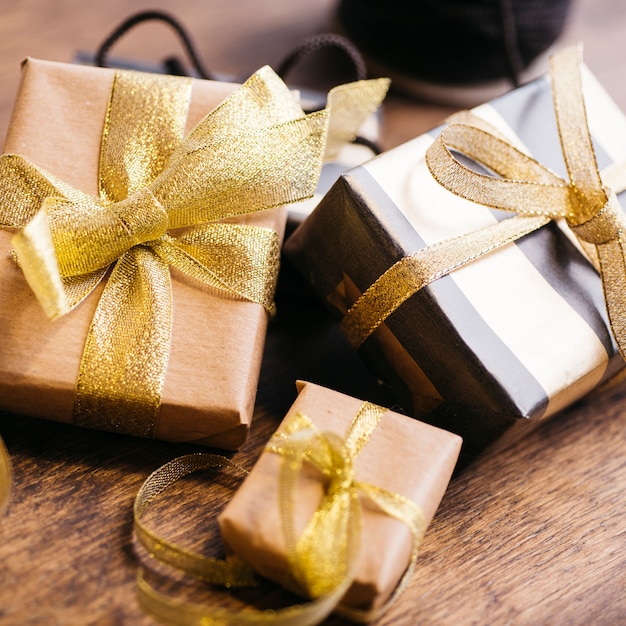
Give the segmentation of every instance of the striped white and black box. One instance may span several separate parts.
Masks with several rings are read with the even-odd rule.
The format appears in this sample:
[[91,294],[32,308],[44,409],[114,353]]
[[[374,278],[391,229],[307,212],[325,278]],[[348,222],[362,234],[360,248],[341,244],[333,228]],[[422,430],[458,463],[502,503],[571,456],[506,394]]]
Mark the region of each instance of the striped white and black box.
[[[599,276],[577,245],[567,227],[553,223],[438,280],[409,299],[361,347],[359,351],[408,413],[464,436],[464,459],[471,458],[497,439],[503,445],[569,405],[614,375],[624,366],[610,333]],[[389,151],[342,176],[313,213],[287,242],[286,253],[338,319],[352,302],[394,263],[428,244],[469,232],[511,216],[508,212],[490,209],[455,196],[433,180],[425,164],[425,152],[443,126]],[[548,78],[541,78],[472,111],[524,146],[526,151],[557,173],[566,178]],[[626,159],[626,119],[586,67],[582,68],[587,115],[600,169]]]

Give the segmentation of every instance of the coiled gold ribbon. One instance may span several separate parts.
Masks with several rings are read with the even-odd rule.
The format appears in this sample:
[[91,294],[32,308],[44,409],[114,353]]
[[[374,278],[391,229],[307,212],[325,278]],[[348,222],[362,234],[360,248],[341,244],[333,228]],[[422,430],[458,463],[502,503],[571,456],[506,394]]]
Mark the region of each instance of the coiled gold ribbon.
[[[87,337],[75,389],[74,421],[79,424],[148,437],[153,433],[168,359],[171,325],[170,266],[233,297],[251,300],[271,310],[279,259],[279,236],[274,230],[218,221],[309,197],[317,184],[327,131],[328,110],[305,116],[285,85],[269,68],[263,68],[198,124],[188,137],[181,141],[191,93],[191,79],[116,71],[103,132],[99,179],[100,197],[90,196],[63,183],[18,155],[0,156],[0,221],[3,228],[22,228],[12,239],[20,266],[47,314],[52,318],[66,314],[93,290],[100,280],[110,271]],[[172,229],[186,229],[175,237]]]
[[[348,311],[341,323],[342,330],[356,349],[404,302],[423,287],[458,268],[506,244],[534,231],[554,219],[564,218],[600,271],[611,329],[622,356],[626,357],[626,251],[624,238],[626,219],[615,194],[626,188],[626,164],[616,165],[599,174],[586,117],[580,71],[581,47],[569,47],[555,54],[551,60],[552,93],[562,149],[570,181],[560,178],[540,163],[513,147],[486,123],[471,114],[461,115],[462,123],[450,123],[428,149],[425,159],[432,176],[443,186],[456,195],[487,206],[517,213],[517,215],[487,228],[429,246],[398,261],[367,289]],[[489,168],[502,178],[484,175],[468,169],[453,156],[452,149],[460,152]]]
[[[178,601],[157,591],[139,575],[139,598],[143,607],[161,621],[183,625],[217,623],[226,625],[271,623],[302,625],[319,623],[333,610],[355,621],[365,622],[375,619],[391,606],[408,582],[417,558],[417,550],[426,527],[422,511],[415,503],[400,495],[358,480],[355,475],[353,463],[387,409],[365,402],[354,418],[343,439],[332,433],[320,433],[308,417],[296,412],[267,443],[266,451],[281,455],[280,486],[280,508],[290,571],[293,581],[292,590],[312,598],[312,601],[278,610],[258,611],[234,611]],[[361,507],[359,493],[372,500],[382,511],[406,524],[413,536],[413,549],[404,575],[395,591],[382,607],[371,612],[340,605],[341,599],[355,578],[361,530]],[[230,467],[241,473],[246,472],[227,459],[213,455],[201,454],[177,458],[151,475],[140,489],[135,505],[135,528],[138,539],[151,555],[202,580],[230,587],[254,585],[254,574],[249,567],[236,560],[219,561],[189,552],[157,537],[145,527],[141,518],[151,501],[179,478],[193,471],[210,467]],[[294,504],[298,499],[297,482],[303,463],[311,463],[320,470],[328,482],[321,502],[302,534],[297,538],[294,526]]]

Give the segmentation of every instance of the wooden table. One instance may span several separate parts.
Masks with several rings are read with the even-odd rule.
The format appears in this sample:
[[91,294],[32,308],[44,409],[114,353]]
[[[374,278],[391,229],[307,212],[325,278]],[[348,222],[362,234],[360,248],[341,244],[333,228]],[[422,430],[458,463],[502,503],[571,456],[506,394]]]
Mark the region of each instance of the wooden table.
[[[623,495],[626,485],[626,392],[622,387],[582,400],[503,453],[480,458],[454,479],[425,538],[417,571],[403,597],[378,624],[468,625],[473,624],[626,624],[626,500]],[[7,515],[0,522],[0,625],[133,625],[154,623],[139,609],[134,596],[137,559],[132,534],[132,503],[139,486],[154,468],[178,455],[198,448],[128,438],[20,416],[1,414],[0,429],[14,464],[14,491]],[[20,3],[4,0],[0,22],[0,138],[5,133],[19,77],[19,63],[25,55],[69,62],[77,50],[91,50],[128,12],[144,8],[161,8],[175,12],[190,28],[207,63],[218,71],[243,76],[265,63],[275,63],[303,36],[323,30],[334,4],[331,0],[253,2],[176,0],[87,2],[76,0],[26,0]],[[249,468],[294,398],[296,378],[309,379],[363,398],[373,390],[371,378],[319,306],[282,295],[279,315],[270,328],[252,430],[248,442],[232,459]],[[579,0],[575,5],[564,41],[586,41],[585,61],[626,110],[625,54],[626,5],[616,0]],[[226,496],[201,476],[165,502],[167,514],[155,520],[159,530],[177,539],[196,537],[198,549],[217,543],[212,515]],[[392,96],[387,103],[384,143],[388,148],[423,132],[451,111]],[[162,26],[151,24],[121,42],[116,54],[153,61],[179,48]],[[331,618],[327,623],[342,624],[342,620]]]

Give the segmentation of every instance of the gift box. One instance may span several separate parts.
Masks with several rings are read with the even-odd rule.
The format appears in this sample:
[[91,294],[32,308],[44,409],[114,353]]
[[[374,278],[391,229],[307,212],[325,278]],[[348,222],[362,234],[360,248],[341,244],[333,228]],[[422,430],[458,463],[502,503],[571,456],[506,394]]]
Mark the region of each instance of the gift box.
[[[0,230],[0,316],[3,326],[0,365],[0,407],[7,411],[166,440],[192,442],[232,449],[243,443],[252,416],[268,318],[268,307],[259,299],[242,298],[234,278],[227,276],[230,262],[228,252],[240,243],[229,241],[214,256],[227,255],[217,279],[204,279],[213,269],[193,260],[195,230],[177,221],[187,246],[174,252],[193,268],[190,276],[177,267],[171,270],[172,335],[160,339],[170,353],[152,427],[133,423],[137,401],[132,383],[151,364],[139,354],[135,368],[111,385],[130,386],[128,394],[103,422],[96,413],[78,422],[76,415],[76,397],[84,372],[80,369],[89,330],[107,281],[107,275],[89,296],[68,314],[50,322],[24,278],[20,251],[17,264],[12,254],[14,229]],[[21,84],[6,141],[5,152],[19,155],[50,175],[57,187],[72,186],[71,198],[84,193],[98,196],[102,136],[113,132],[108,107],[114,81],[120,94],[119,74],[112,70],[27,59],[23,66]],[[210,112],[217,147],[232,144],[235,152],[241,147],[236,128],[220,127],[218,121],[229,115],[238,117],[237,103],[246,102],[240,133],[249,133],[257,143],[260,131],[247,125],[256,112],[270,110],[270,126],[286,120],[291,134],[300,136],[299,151],[314,143],[304,160],[311,168],[301,189],[304,196],[313,192],[319,173],[325,121],[319,116],[310,129],[299,130],[304,115],[286,87],[266,68],[250,79],[247,92],[233,84],[178,78],[169,80],[187,81],[191,89],[187,112],[175,118],[186,134]],[[256,192],[265,208],[297,200],[290,191],[282,202],[271,184],[264,188],[245,178],[257,159],[231,167],[230,176],[252,190],[246,196],[225,188],[229,180],[198,183],[199,190],[215,188],[217,201],[206,200],[221,228],[237,239],[231,225],[254,228],[269,240],[267,256],[277,258],[286,218],[285,206],[247,213],[245,205]],[[150,102],[134,111],[130,129],[143,132],[142,125],[152,121],[160,125],[161,111],[150,111]],[[0,195],[4,210],[15,198],[12,184],[3,179]],[[189,194],[184,172],[169,193],[174,198]],[[196,130],[189,141],[194,142],[181,159],[205,149]],[[153,331],[149,322],[139,336],[129,339],[129,350]],[[162,90],[163,109],[175,107],[168,87]],[[93,243],[84,245],[85,253],[97,251],[104,245],[96,235]],[[35,173],[34,194],[49,184]],[[236,207],[221,220],[220,205]],[[161,238],[172,252],[170,232]],[[121,350],[111,358],[113,367],[126,350]],[[168,136],[156,130],[157,141],[167,142]],[[206,199],[199,199],[196,208],[201,214]],[[153,145],[146,145],[144,157],[152,155]],[[253,237],[249,247],[264,247]],[[120,153],[112,161],[132,158]],[[235,281],[235,287],[220,288],[222,284]],[[125,220],[132,223],[134,215],[132,208]],[[193,166],[203,176],[203,163]],[[10,170],[19,159],[11,160],[5,171]],[[206,169],[222,166],[208,161]],[[151,343],[144,352],[154,351]]]
[[[567,182],[567,170],[561,146],[567,121],[557,128],[551,87],[555,76],[538,79],[484,105],[398,147],[343,175],[311,216],[286,243],[286,254],[337,318],[353,344],[408,413],[462,435],[464,442],[463,458],[469,460],[488,446],[502,447],[617,374],[624,366],[611,331],[596,260],[588,242],[580,243],[564,220],[571,208],[561,208],[551,217],[552,202],[540,194],[549,192],[570,203],[575,190]],[[567,81],[581,85],[598,169],[604,172],[626,160],[626,119],[587,68],[567,50]],[[523,173],[501,195],[519,193],[521,217],[514,218],[495,201],[477,202],[476,197],[492,193],[493,178],[516,178],[508,161],[514,157]],[[361,307],[366,291],[373,311],[373,300],[394,304],[379,319],[363,316],[354,340],[354,303]],[[491,135],[490,167],[467,155],[486,133]],[[517,224],[526,236],[502,234],[496,243],[490,232]],[[562,110],[578,99],[564,88],[558,105]],[[420,271],[431,277],[407,294],[406,284],[421,282]],[[572,126],[575,130],[584,127],[584,108]],[[470,245],[475,233],[488,233],[476,247]],[[618,273],[604,270],[606,288]],[[531,174],[544,182],[526,184],[524,176]],[[445,139],[451,131],[463,136],[457,141]],[[550,171],[523,157],[519,152],[530,155]],[[577,167],[571,158],[568,168]]]
[[[354,436],[354,424],[367,430],[353,461],[353,480],[359,484],[371,484],[392,494],[391,498],[405,498],[415,504],[420,517],[418,535],[422,534],[432,519],[446,489],[459,454],[461,439],[455,435],[405,416],[311,383],[299,383],[299,395],[278,430],[249,474],[218,518],[223,539],[228,549],[260,574],[290,589],[294,587],[287,542],[283,532],[286,515],[292,514],[294,534],[299,537],[310,519],[326,516],[337,520],[329,511],[327,502],[320,504],[325,493],[340,498],[337,485],[329,486],[325,476],[339,475],[341,464],[321,468],[305,461],[293,482],[291,492],[285,492],[285,478],[281,473],[281,463],[289,464],[293,459],[289,448],[290,442],[300,445],[312,431],[322,438],[321,450],[334,436],[344,443]],[[360,493],[362,520],[354,578],[341,602],[342,606],[365,611],[380,609],[393,593],[407,568],[416,544],[408,525],[392,517],[367,498],[368,490],[365,486]],[[338,537],[346,527],[340,525],[335,531],[319,531],[322,536],[313,535],[313,554],[309,554],[310,576],[328,582],[332,594],[333,567],[327,566],[326,559],[340,549],[328,545],[328,536]],[[359,534],[358,525],[347,533]],[[374,426],[361,426],[370,419]],[[292,507],[285,513],[285,504]],[[316,443],[306,443],[314,449]],[[334,449],[342,449],[341,443]]]

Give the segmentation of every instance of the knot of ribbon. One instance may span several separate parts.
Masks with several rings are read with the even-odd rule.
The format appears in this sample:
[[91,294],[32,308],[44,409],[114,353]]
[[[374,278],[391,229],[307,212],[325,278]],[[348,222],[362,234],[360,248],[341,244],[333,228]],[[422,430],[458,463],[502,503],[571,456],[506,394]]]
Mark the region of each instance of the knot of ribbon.
[[[343,438],[333,433],[321,433],[306,415],[299,412],[293,414],[270,439],[264,451],[281,456],[279,495],[282,525],[293,590],[313,600],[278,610],[258,611],[254,610],[236,611],[177,601],[159,592],[139,576],[139,597],[144,608],[159,618],[174,617],[179,624],[203,623],[242,624],[317,624],[324,620],[333,610],[357,622],[366,622],[377,618],[393,604],[409,580],[417,558],[417,551],[425,530],[425,522],[421,509],[406,497],[358,479],[355,473],[354,461],[388,409],[367,402],[362,404]],[[360,496],[366,497],[386,514],[402,522],[409,528],[413,541],[413,548],[403,577],[391,596],[381,607],[368,611],[356,609],[339,603],[356,577],[362,520]],[[141,520],[150,502],[178,479],[196,470],[227,466],[241,473],[247,472],[227,459],[209,454],[196,454],[176,459],[155,471],[142,486],[135,503],[135,531],[140,542],[156,558],[202,580],[230,587],[254,586],[256,580],[252,569],[236,559],[217,560],[186,551],[154,535]],[[298,496],[298,481],[304,462],[320,470],[324,483],[324,494],[315,512],[301,533],[297,533],[294,522],[294,513]]]
[[[452,116],[450,123],[427,150],[426,163],[435,181],[456,195],[486,206],[518,214],[488,227],[434,244],[405,257],[396,263],[371,285],[351,307],[341,323],[343,330],[354,347],[358,348],[377,327],[405,301],[424,286],[462,266],[557,219],[564,218],[601,276],[612,333],[622,356],[626,358],[626,253],[624,237],[626,217],[615,195],[626,188],[626,165],[617,164],[600,173],[594,151],[585,111],[580,68],[582,50],[578,47],[569,47],[552,56],[550,71],[554,108],[561,145],[569,180],[565,180],[514,146],[489,124],[468,111]],[[458,152],[483,165],[496,175],[487,175],[468,169],[453,153]]]
[[[226,220],[310,197],[315,189],[327,144],[331,97],[328,108],[306,116],[284,82],[267,66],[256,73],[183,138],[192,86],[192,79],[116,71],[101,139],[98,198],[73,188],[19,155],[0,156],[0,228],[18,230],[12,241],[20,267],[47,315],[54,319],[71,311],[107,276],[87,337],[75,388],[73,414],[74,423],[150,438],[154,430],[168,361],[172,319],[170,267],[229,296],[258,303],[271,312],[280,256],[280,237],[274,229],[230,222]],[[387,88],[384,82],[363,81],[335,89],[358,101],[356,124],[379,105]]]

